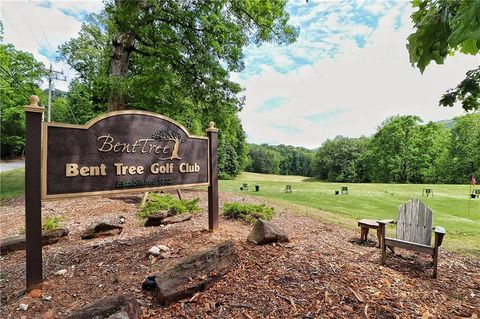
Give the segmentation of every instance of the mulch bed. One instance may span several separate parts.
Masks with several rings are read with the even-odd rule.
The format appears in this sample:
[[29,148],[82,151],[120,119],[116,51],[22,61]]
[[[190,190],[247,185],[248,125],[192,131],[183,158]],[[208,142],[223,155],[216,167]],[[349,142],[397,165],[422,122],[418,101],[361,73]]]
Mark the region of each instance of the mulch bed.
[[[277,215],[272,222],[287,230],[291,243],[262,246],[255,246],[245,241],[252,226],[240,221],[220,219],[221,230],[214,233],[207,232],[207,192],[191,190],[182,192],[185,198],[199,198],[203,213],[186,222],[160,227],[145,228],[135,215],[141,196],[118,196],[85,198],[43,203],[43,215],[62,215],[70,233],[67,238],[43,249],[44,275],[43,296],[52,299],[33,298],[25,294],[25,252],[19,251],[0,257],[1,318],[63,318],[74,310],[100,298],[123,293],[133,293],[141,305],[144,318],[478,318],[480,314],[480,257],[459,255],[441,249],[437,280],[431,279],[432,267],[430,257],[401,250],[399,255],[389,255],[385,268],[380,265],[380,251],[373,242],[368,244],[359,243],[360,231],[342,228],[295,212],[282,206],[275,207]],[[141,285],[146,276],[156,274],[176,263],[181,257],[232,238],[238,254],[237,266],[213,287],[190,298],[166,307],[159,307],[152,293],[141,290]],[[24,208],[22,199],[2,203],[0,210],[0,230],[3,237],[18,233],[24,224]],[[120,215],[127,217],[124,230],[119,236],[81,241],[79,233],[93,221],[104,219],[117,220]],[[175,252],[168,259],[148,259],[145,252],[156,244],[168,245]],[[262,199],[239,194],[222,193],[220,197],[220,208],[225,201],[262,202]],[[21,302],[30,305],[26,311],[16,310]],[[60,269],[68,270],[64,276],[54,275]],[[375,240],[373,233],[369,239]]]

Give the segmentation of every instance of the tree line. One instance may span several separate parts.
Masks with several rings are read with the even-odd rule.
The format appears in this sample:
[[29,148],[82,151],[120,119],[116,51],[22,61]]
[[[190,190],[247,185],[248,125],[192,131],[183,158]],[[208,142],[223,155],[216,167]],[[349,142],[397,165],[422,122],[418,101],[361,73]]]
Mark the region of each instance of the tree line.
[[376,133],[370,137],[351,138],[340,136],[326,141],[317,150],[309,150],[305,148],[281,145],[275,146],[250,144],[247,171],[260,173],[309,176],[332,182],[359,182],[398,183],[467,183],[470,175],[480,176],[480,113],[473,113],[442,123],[430,122],[424,125],[418,116],[396,116],[388,118],[378,128]]

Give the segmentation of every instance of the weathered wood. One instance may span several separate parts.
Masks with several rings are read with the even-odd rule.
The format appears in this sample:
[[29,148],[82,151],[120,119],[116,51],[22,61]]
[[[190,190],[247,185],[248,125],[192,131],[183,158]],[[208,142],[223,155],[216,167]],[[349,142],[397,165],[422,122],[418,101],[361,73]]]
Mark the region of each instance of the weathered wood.
[[[25,250],[25,245],[26,241],[24,235],[16,235],[9,237],[5,238],[0,241],[0,255],[4,255],[10,252],[21,250]],[[57,242],[63,237],[68,235],[68,229],[62,228],[55,229],[44,231],[42,233],[42,246],[49,245],[53,244]]]
[[167,225],[167,224],[171,224],[183,222],[191,219],[192,218],[192,214],[179,214],[181,215],[177,215],[170,217],[168,217],[162,220],[162,224]]
[[94,302],[76,311],[67,317],[69,319],[90,319],[92,318],[99,319],[139,319],[142,313],[141,309],[136,299],[133,295],[127,295],[125,296],[118,296],[108,297]]
[[385,238],[385,245],[411,250],[432,255],[434,250],[433,247],[419,244],[401,240],[389,238]]
[[381,262],[385,265],[386,257],[386,247],[390,247],[393,251],[393,247],[397,247],[428,254],[432,256],[434,265],[433,274],[433,278],[437,278],[438,254],[439,248],[442,243],[445,231],[442,227],[434,227],[435,235],[435,243],[431,247],[432,219],[433,212],[427,205],[415,198],[398,207],[397,238],[385,238],[385,222],[379,221],[381,231],[382,241],[381,245],[382,249]]
[[156,289],[158,299],[160,304],[165,306],[181,299],[193,296],[196,292],[206,290],[219,280],[230,270],[236,259],[236,254],[232,241],[227,241],[223,243],[212,247],[204,251],[197,253],[185,258],[172,268],[168,269],[161,274],[155,277]]

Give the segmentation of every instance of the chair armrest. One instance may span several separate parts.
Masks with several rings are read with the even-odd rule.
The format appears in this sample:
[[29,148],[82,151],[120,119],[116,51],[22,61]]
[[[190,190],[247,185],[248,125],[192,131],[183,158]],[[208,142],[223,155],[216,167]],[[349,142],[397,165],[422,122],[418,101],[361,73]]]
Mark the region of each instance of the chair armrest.
[[442,227],[438,226],[434,226],[433,229],[434,232],[436,233],[445,235],[446,233],[445,229]]
[[383,219],[385,220],[376,221],[379,223],[390,224],[394,224],[395,222],[395,220],[391,219]]
[[432,228],[434,229],[433,230],[435,235],[435,246],[437,247],[441,246],[443,239],[443,238],[446,233],[445,229],[442,227],[436,226]]

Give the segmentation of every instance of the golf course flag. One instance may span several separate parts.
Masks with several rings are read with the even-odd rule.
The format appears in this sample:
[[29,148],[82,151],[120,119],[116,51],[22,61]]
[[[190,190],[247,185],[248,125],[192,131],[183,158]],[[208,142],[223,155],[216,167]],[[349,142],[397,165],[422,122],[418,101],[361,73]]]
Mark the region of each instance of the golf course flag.
[[473,195],[472,194],[472,187],[475,188],[477,182],[476,181],[474,174],[472,174],[469,176],[470,182],[469,201],[468,206],[468,216],[470,216],[469,213],[470,213],[471,199]]

